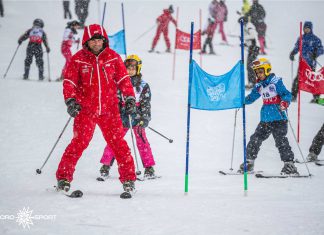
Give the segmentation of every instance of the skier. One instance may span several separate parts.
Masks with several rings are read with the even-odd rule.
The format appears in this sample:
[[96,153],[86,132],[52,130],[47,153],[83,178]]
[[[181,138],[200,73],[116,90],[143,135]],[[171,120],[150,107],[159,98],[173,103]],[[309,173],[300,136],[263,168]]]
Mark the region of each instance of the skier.
[[88,16],[88,9],[90,0],[75,0],[75,12],[78,17],[81,27],[82,28],[86,27],[85,26],[85,23],[86,19]]
[[[139,153],[143,164],[145,169],[144,174],[144,178],[155,178],[155,172],[153,167],[155,163],[151,148],[145,132],[145,128],[148,127],[149,122],[151,119],[151,91],[148,83],[143,80],[141,72],[142,62],[140,58],[136,55],[129,55],[124,62],[128,73],[131,78],[131,80],[135,94],[136,100],[136,111],[131,116],[131,120],[132,128],[135,134],[136,142]],[[108,177],[110,168],[113,164],[114,154],[108,143],[105,149],[103,155],[101,159],[102,166],[100,169],[100,173],[102,177]],[[125,136],[130,127],[129,122],[129,118],[125,111],[124,101],[122,96],[120,92],[118,92],[120,113],[123,123],[124,129],[123,131]]]
[[63,80],[63,75],[65,70],[68,66],[69,62],[71,61],[72,55],[71,48],[73,43],[79,44],[80,40],[78,36],[77,38],[78,31],[76,30],[80,28],[80,24],[78,21],[74,20],[75,21],[68,22],[64,32],[63,39],[61,46],[61,51],[66,60],[66,62],[62,71],[61,77],[57,80]]
[[70,0],[63,0],[64,17],[64,19],[68,18],[71,19],[72,17],[70,10]]
[[204,43],[203,48],[201,52],[203,54],[207,53],[206,52],[206,49],[207,45],[209,46],[210,50],[209,54],[215,54],[213,47],[213,46],[212,42],[215,30],[214,23],[215,23],[213,19],[214,18],[208,18],[208,25],[206,29],[202,32],[202,35],[204,35],[206,34],[207,36]]
[[56,173],[56,177],[58,182],[57,189],[68,191],[70,188],[70,183],[73,179],[73,175],[76,165],[84,150],[88,147],[89,143],[92,138],[96,125],[99,126],[106,141],[110,146],[115,154],[121,181],[125,192],[121,195],[122,199],[126,194],[127,198],[131,197],[131,193],[135,190],[134,182],[136,179],[134,162],[127,144],[123,137],[122,121],[119,114],[118,106],[117,89],[121,90],[125,99],[125,109],[127,114],[131,114],[135,108],[135,96],[130,79],[122,60],[118,54],[109,48],[108,37],[105,30],[102,26],[95,24],[85,27],[82,42],[83,48],[74,55],[65,71],[63,85],[63,91],[65,102],[67,106],[67,111],[71,117],[75,118],[73,130],[74,135],[72,140],[65,150],[60,162]]
[[167,48],[166,51],[167,52],[171,52],[171,46],[170,41],[168,37],[168,27],[170,20],[176,26],[177,26],[177,22],[176,21],[172,16],[171,14],[174,12],[173,7],[171,4],[168,9],[164,9],[163,12],[163,14],[159,16],[156,20],[156,21],[158,25],[157,29],[156,34],[153,40],[152,47],[149,51],[150,52],[154,52],[154,50],[160,37],[160,36],[162,32],[166,43]]
[[265,37],[267,25],[265,24],[264,19],[266,15],[266,13],[263,7],[259,2],[258,0],[253,0],[253,3],[249,11],[245,16],[250,17],[251,21],[251,22],[255,27],[258,34],[258,38],[260,45],[260,54],[264,55],[266,54],[265,49]]
[[219,2],[216,1],[215,5],[214,3],[214,13],[213,13],[215,21],[214,26],[214,32],[219,24],[219,33],[220,33],[222,38],[223,44],[228,44],[226,36],[224,32],[224,22],[226,22],[228,13],[227,7],[224,1],[222,0]]
[[[247,171],[250,172],[254,170],[254,162],[257,156],[263,141],[267,139],[272,134],[274,138],[276,146],[279,151],[281,159],[284,163],[281,174],[286,175],[297,175],[299,174],[294,164],[294,154],[292,151],[287,138],[287,117],[285,112],[287,109],[291,100],[291,95],[284,85],[281,78],[276,76],[274,73],[270,73],[272,68],[270,63],[266,58],[261,58],[253,62],[253,69],[257,78],[257,82],[249,95],[245,97],[245,104],[251,104],[261,96],[263,100],[263,105],[261,111],[261,120],[256,129],[254,134],[250,138],[250,140],[247,146]],[[240,172],[244,172],[244,164],[240,164]]]
[[324,122],[321,128],[316,135],[313,140],[311,145],[309,149],[309,153],[307,157],[307,161],[313,162],[318,160],[318,157],[321,152],[322,148],[324,144]]
[[259,49],[260,49],[257,38],[257,33],[253,24],[249,22],[247,17],[245,15],[244,17],[240,17],[238,21],[240,23],[241,20],[243,20],[244,26],[244,47],[245,45],[248,49],[247,66],[248,79],[248,83],[245,87],[245,88],[250,89],[254,87],[255,83],[256,83],[254,70],[252,68],[252,62],[257,59],[257,57],[259,54]]
[[32,62],[33,58],[33,56],[35,56],[37,65],[39,70],[39,80],[43,80],[44,78],[44,69],[43,54],[43,50],[41,45],[43,42],[46,48],[46,52],[49,53],[50,49],[48,45],[46,33],[43,31],[44,24],[43,20],[39,19],[35,19],[33,22],[33,26],[32,28],[27,30],[18,40],[18,44],[21,45],[23,41],[29,38],[29,41],[26,52],[25,67],[25,71],[23,77],[23,79],[27,80],[29,76],[30,66]]
[[[302,55],[305,60],[307,63],[312,69],[314,72],[316,69],[316,61],[317,57],[323,54],[324,52],[321,40],[314,34],[313,33],[313,26],[312,22],[308,21],[305,21],[304,24],[303,29],[304,33],[302,36]],[[293,83],[291,92],[293,97],[291,101],[296,101],[297,97],[298,89],[298,72],[297,75],[294,80]],[[291,52],[289,57],[291,61],[294,61],[294,56],[298,53],[299,49],[299,36],[295,44],[294,48]],[[312,101],[310,102],[315,103],[316,103],[317,99],[318,99],[319,95],[314,95]]]

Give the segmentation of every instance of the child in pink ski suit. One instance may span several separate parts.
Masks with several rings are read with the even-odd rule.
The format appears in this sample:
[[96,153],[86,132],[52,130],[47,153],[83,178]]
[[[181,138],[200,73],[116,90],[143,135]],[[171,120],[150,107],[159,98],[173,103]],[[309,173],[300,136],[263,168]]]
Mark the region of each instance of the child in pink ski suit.
[[[131,80],[135,94],[136,100],[136,111],[131,116],[131,122],[133,131],[135,135],[137,147],[143,164],[145,169],[144,173],[144,177],[154,177],[154,167],[155,163],[151,148],[146,136],[145,129],[151,119],[151,93],[149,85],[142,79],[142,75],[140,72],[142,63],[140,58],[136,55],[130,55],[124,62]],[[103,155],[100,162],[103,164],[100,170],[101,177],[108,177],[110,168],[112,166],[114,159],[114,153],[108,144],[105,148]],[[129,119],[125,112],[125,105],[120,91],[118,92],[119,104],[120,112],[123,123],[125,136],[129,128]]]

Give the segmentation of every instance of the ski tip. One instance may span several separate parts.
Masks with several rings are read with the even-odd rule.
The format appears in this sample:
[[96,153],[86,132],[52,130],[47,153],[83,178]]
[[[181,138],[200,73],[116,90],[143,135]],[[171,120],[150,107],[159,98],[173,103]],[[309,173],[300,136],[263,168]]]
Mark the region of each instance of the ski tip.
[[74,198],[81,198],[83,196],[83,192],[80,190],[77,190],[73,191],[70,195],[66,195],[69,197]]
[[120,196],[121,199],[128,199],[132,198],[132,197],[131,193],[127,192],[123,192]]

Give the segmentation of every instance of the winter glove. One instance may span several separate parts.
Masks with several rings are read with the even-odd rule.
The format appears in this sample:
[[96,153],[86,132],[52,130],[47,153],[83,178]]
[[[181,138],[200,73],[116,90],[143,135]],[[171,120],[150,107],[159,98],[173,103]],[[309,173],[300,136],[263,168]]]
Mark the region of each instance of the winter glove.
[[291,61],[294,61],[294,54],[295,53],[291,52],[289,57]]
[[125,111],[127,115],[130,115],[134,113],[135,111],[136,113],[135,105],[136,101],[135,103],[135,98],[131,96],[130,96],[126,98],[125,103]]
[[312,60],[316,60],[317,56],[317,52],[315,49],[313,53],[310,53],[310,56]]
[[76,117],[81,109],[80,103],[79,105],[74,98],[69,98],[65,100],[65,102],[67,106],[67,111],[70,116],[74,118],[75,117]]
[[50,52],[50,48],[48,47],[46,47],[46,52],[49,53]]
[[283,111],[284,111],[288,108],[289,104],[289,103],[285,101],[281,101],[280,104],[280,110]]
[[18,44],[21,45],[22,44],[22,40],[18,40]]

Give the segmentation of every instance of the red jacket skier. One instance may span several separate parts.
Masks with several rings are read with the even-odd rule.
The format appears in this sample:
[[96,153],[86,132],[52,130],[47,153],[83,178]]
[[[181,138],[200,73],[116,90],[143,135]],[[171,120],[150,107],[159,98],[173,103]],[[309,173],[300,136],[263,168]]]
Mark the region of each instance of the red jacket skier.
[[58,80],[63,80],[63,75],[65,70],[68,66],[69,62],[71,61],[72,55],[71,48],[73,43],[75,43],[79,44],[79,38],[78,38],[74,35],[78,35],[77,30],[78,29],[80,28],[80,24],[78,21],[74,20],[75,21],[68,22],[64,32],[63,39],[61,46],[61,52],[65,58],[66,60],[66,62],[63,68],[61,76],[62,77]]
[[127,143],[123,138],[123,127],[119,112],[117,93],[118,88],[126,99],[125,100],[126,110],[128,114],[133,113],[135,106],[135,96],[130,78],[128,74],[121,58],[117,53],[109,48],[108,37],[104,28],[96,24],[85,27],[82,42],[83,48],[74,55],[64,74],[63,87],[63,92],[67,110],[71,117],[75,117],[73,131],[74,135],[71,142],[66,149],[59,164],[56,174],[58,182],[58,189],[67,191],[69,190],[76,164],[92,138],[96,125],[99,126],[106,141],[110,146],[114,152],[119,168],[120,180],[123,184],[124,190],[128,193],[134,191],[134,182],[136,179],[134,162]]
[[171,14],[174,12],[173,7],[171,4],[168,9],[164,9],[163,12],[163,14],[158,17],[156,21],[157,21],[158,25],[155,37],[154,37],[151,50],[148,52],[153,52],[155,48],[160,37],[161,33],[163,33],[164,38],[166,42],[166,46],[167,46],[166,52],[171,52],[171,46],[170,41],[168,37],[168,26],[170,21],[174,23],[175,26],[177,26],[177,22],[176,21],[172,16]]

